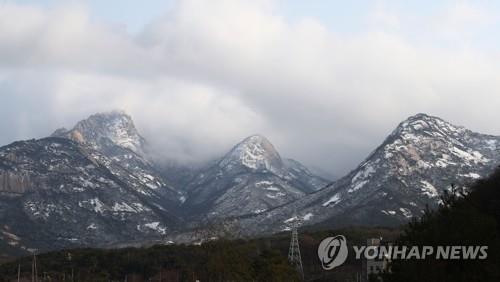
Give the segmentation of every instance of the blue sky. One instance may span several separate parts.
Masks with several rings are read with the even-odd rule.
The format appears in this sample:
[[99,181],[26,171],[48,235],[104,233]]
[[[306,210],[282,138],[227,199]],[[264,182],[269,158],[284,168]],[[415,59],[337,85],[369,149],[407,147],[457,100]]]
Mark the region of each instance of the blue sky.
[[[277,2],[277,12],[284,15],[288,20],[293,21],[306,17],[312,17],[320,20],[327,25],[341,32],[355,32],[366,28],[366,23],[365,19],[371,10],[375,9],[376,5],[386,5],[399,12],[409,12],[418,15],[428,15],[449,1],[384,1],[362,0],[345,1],[333,0],[314,0],[310,1],[296,0],[281,0]],[[132,31],[137,31],[153,19],[170,10],[177,0],[150,0],[146,1],[128,0],[85,0],[81,1],[73,0],[66,1],[56,0],[2,0],[2,2],[37,5],[50,8],[69,2],[79,3],[83,3],[91,9],[93,15],[99,19],[116,23],[122,23],[128,25]]]
[[[275,13],[284,17],[288,22],[293,23],[305,18],[313,18],[319,21],[334,32],[349,35],[354,35],[371,30],[383,30],[389,32],[396,32],[403,35],[415,44],[424,44],[447,48],[451,48],[463,45],[467,47],[483,48],[487,50],[496,50],[500,42],[500,37],[494,36],[500,29],[500,22],[497,17],[493,22],[477,25],[477,19],[475,19],[465,38],[447,37],[433,37],[428,35],[435,27],[430,21],[443,16],[444,11],[451,7],[464,4],[477,7],[483,11],[487,11],[490,16],[500,16],[500,1],[465,1],[447,0],[435,1],[425,0],[421,1],[413,0],[404,1],[388,0],[354,0],[350,1],[330,0],[314,0],[310,1],[296,0],[275,0]],[[134,33],[140,32],[148,23],[164,15],[174,7],[176,0],[150,0],[146,1],[128,0],[71,0],[67,1],[55,0],[0,0],[6,3],[15,3],[42,6],[50,9],[67,3],[83,3],[90,11],[91,16],[96,20],[126,27],[129,32]],[[378,10],[386,14],[388,22],[397,18],[398,23],[383,23],[384,19],[373,19]]]
[[[330,0],[314,0],[310,1],[296,0],[275,0],[275,13],[282,16],[292,24],[305,18],[315,18],[334,32],[353,35],[369,30],[378,29],[405,34],[408,40],[413,40],[415,44],[421,43],[447,47],[456,47],[456,38],[427,38],[427,34],[434,27],[428,22],[443,16],[443,12],[451,7],[463,4],[477,7],[483,11],[487,11],[491,17],[500,15],[500,1],[468,1],[446,0],[437,1],[425,0],[420,1],[414,0],[403,1],[391,0],[354,0],[350,1]],[[71,0],[67,1],[55,0],[0,0],[6,3],[15,3],[42,6],[50,9],[67,3],[81,3],[89,9],[92,17],[97,20],[113,24],[126,26],[129,32],[136,33],[142,30],[147,24],[170,11],[175,6],[176,0],[150,0],[146,1],[128,0]],[[495,49],[500,42],[499,36],[493,36],[500,28],[500,22],[498,18],[492,22],[472,27],[469,36],[467,44],[480,48]],[[381,19],[374,19],[374,14],[381,10],[389,17],[397,18],[398,23],[383,23]]]

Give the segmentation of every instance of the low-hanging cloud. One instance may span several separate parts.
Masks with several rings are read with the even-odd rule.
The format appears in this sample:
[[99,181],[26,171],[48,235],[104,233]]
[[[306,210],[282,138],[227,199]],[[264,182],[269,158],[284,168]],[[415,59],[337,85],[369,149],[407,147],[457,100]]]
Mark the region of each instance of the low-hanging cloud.
[[[455,41],[461,28],[472,29],[475,22],[481,26],[498,23],[494,16],[485,21],[477,7],[469,11],[467,6],[451,7],[436,19],[425,19],[435,27],[436,34],[421,36],[415,34],[416,41],[410,40],[398,16],[377,8],[375,20],[385,23],[360,32],[349,34],[341,33],[314,18],[304,18],[292,23],[279,13],[278,4],[272,1],[187,0],[179,2],[161,17],[153,20],[137,34],[130,34],[122,27],[91,20],[91,16],[84,5],[61,6],[50,10],[33,6],[6,4],[0,9],[0,143],[5,144],[14,140],[45,136],[58,127],[70,125],[92,113],[119,108],[131,113],[141,132],[165,157],[182,161],[205,160],[221,154],[247,135],[258,133],[266,135],[283,154],[336,174],[352,169],[364,157],[403,119],[418,112],[427,112],[482,132],[500,134],[495,121],[500,117],[500,62],[498,50],[483,50],[470,45],[470,34],[465,32],[458,46],[439,46],[435,38],[446,32],[452,34]],[[461,14],[466,15],[466,27],[460,20]]]

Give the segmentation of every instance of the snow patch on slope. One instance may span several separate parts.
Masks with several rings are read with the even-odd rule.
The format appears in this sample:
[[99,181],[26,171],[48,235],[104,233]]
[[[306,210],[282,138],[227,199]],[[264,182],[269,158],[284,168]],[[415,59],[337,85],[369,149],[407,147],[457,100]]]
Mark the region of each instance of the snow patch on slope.
[[331,204],[332,202],[335,205],[336,204],[340,201],[341,197],[340,197],[339,193],[338,193],[333,196],[327,201],[322,204],[323,207],[325,207]]
[[421,183],[423,186],[421,187],[421,191],[430,198],[438,197],[439,195],[438,190],[430,183],[424,180],[422,180]]

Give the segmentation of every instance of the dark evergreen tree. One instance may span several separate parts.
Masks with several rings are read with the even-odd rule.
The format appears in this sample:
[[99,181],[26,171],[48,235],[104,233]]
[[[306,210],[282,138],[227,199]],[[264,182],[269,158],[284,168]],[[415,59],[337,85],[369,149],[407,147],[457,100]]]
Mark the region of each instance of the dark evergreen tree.
[[397,244],[413,246],[488,246],[488,257],[484,260],[447,260],[431,258],[423,260],[393,260],[391,267],[391,272],[383,275],[384,281],[489,281],[500,281],[500,261],[499,257],[500,247],[500,168],[487,179],[477,181],[471,188],[469,193],[464,193],[453,188],[442,196],[442,206],[436,211],[427,210],[421,219],[415,220],[408,224]]

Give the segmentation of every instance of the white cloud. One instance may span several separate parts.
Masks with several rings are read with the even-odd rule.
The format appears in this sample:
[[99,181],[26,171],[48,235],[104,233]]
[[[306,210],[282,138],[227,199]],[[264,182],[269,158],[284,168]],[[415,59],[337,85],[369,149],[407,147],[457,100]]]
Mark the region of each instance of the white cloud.
[[[180,2],[168,13],[152,22],[139,35],[131,35],[120,27],[92,21],[87,9],[80,5],[63,6],[52,11],[27,6],[5,5],[0,11],[0,127],[4,133],[0,142],[5,143],[15,139],[46,135],[59,126],[68,126],[92,112],[120,108],[129,111],[137,121],[141,131],[170,157],[190,160],[218,155],[247,135],[258,132],[268,136],[284,154],[334,172],[342,172],[353,167],[384,138],[401,119],[418,112],[428,112],[481,131],[499,134],[495,121],[500,117],[497,110],[500,103],[499,55],[470,48],[437,48],[431,44],[415,44],[407,40],[407,35],[379,30],[347,35],[329,29],[316,19],[304,18],[292,24],[276,11],[272,1],[216,1],[186,0]],[[394,14],[388,21],[393,24],[398,17]]]
[[484,7],[472,5],[470,2],[457,1],[447,10],[445,14],[442,18],[443,23],[451,29],[458,28],[462,29],[468,27],[474,27],[491,24],[491,23],[495,22],[495,16],[489,11]]
[[448,7],[438,14],[434,20],[435,22],[435,28],[439,35],[448,40],[457,41],[463,44],[470,44],[470,41],[478,40],[478,36],[490,36],[488,35],[490,29],[496,30],[495,25],[499,23],[499,16],[485,6],[480,5],[478,2],[462,1],[453,1],[450,7]]

